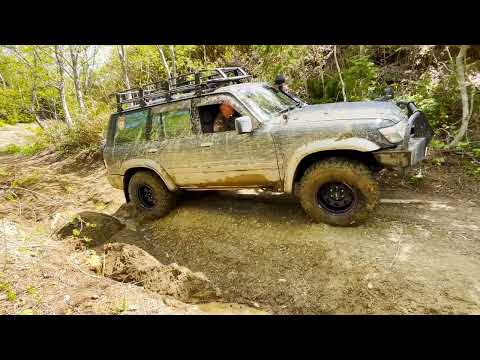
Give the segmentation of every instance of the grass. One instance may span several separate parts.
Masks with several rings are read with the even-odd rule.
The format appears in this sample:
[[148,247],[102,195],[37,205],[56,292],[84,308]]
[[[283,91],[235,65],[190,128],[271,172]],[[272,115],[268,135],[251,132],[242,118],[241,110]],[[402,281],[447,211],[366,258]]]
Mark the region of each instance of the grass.
[[0,168],[0,179],[4,177],[8,177],[10,174],[10,173],[2,168]]
[[119,315],[127,311],[128,309],[128,302],[126,298],[127,297],[124,297],[119,305],[115,306],[112,310],[113,314]]
[[40,175],[38,171],[34,171],[31,173],[23,177],[18,178],[14,180],[13,181],[11,185],[13,188],[18,187],[27,187],[34,184],[39,182],[40,180]]
[[6,295],[8,301],[12,302],[16,300],[17,299],[17,295],[15,291],[12,288],[11,284],[6,282],[2,282],[1,284],[0,282],[0,292],[4,292]]
[[49,145],[42,139],[37,139],[34,142],[26,145],[20,146],[16,144],[10,144],[0,150],[0,152],[11,154],[17,154],[27,156],[31,156],[36,154],[46,149]]

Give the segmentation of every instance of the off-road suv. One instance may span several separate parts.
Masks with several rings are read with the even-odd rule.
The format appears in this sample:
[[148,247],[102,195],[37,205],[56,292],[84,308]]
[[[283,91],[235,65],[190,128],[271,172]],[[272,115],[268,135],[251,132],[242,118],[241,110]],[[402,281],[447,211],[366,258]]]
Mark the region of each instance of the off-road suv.
[[[363,221],[377,204],[378,186],[372,174],[385,167],[407,168],[424,159],[432,133],[428,123],[412,102],[396,103],[390,99],[361,102],[347,102],[316,105],[308,105],[282,89],[282,83],[276,86],[248,81],[250,77],[242,68],[220,68],[208,71],[201,71],[138,88],[125,90],[116,94],[118,110],[110,118],[104,154],[104,159],[111,185],[124,190],[127,202],[131,201],[148,219],[165,216],[174,206],[177,192],[188,190],[215,190],[257,188],[294,194],[298,199],[305,211],[313,220],[341,226],[348,226]],[[234,109],[235,130],[214,133],[213,124],[221,103],[229,103]]]

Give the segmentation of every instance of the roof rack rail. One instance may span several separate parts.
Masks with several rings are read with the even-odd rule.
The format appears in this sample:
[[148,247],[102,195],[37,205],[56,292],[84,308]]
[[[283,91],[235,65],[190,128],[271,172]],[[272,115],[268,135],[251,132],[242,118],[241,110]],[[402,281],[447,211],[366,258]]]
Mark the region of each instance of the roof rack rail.
[[[153,103],[164,103],[183,98],[198,96],[212,91],[222,86],[233,83],[239,83],[252,77],[239,67],[225,67],[208,70],[202,70],[176,76],[166,80],[165,79],[139,87],[132,88],[120,91],[113,94],[116,99],[117,109],[118,113],[136,106],[142,107]],[[125,104],[129,105],[127,109],[122,108]]]

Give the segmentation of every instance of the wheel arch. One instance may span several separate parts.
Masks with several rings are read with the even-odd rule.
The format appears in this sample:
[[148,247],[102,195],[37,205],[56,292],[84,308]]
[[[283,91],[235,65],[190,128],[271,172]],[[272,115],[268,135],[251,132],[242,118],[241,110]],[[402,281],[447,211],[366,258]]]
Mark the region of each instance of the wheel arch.
[[334,139],[320,140],[303,146],[296,150],[289,160],[286,167],[284,185],[284,192],[289,193],[294,192],[295,183],[301,178],[308,167],[316,162],[327,158],[336,157],[343,157],[358,160],[365,164],[371,168],[375,168],[379,166],[378,162],[371,152],[380,149],[378,145],[368,140],[360,138],[349,138],[338,141]]
[[154,174],[160,178],[171,192],[177,190],[177,186],[175,184],[171,179],[166,173],[163,174],[156,169],[151,167],[143,166],[134,166],[129,168],[125,170],[123,177],[123,188],[126,200],[128,202],[130,201],[130,197],[128,193],[128,187],[130,180],[133,175],[139,171],[148,171]]

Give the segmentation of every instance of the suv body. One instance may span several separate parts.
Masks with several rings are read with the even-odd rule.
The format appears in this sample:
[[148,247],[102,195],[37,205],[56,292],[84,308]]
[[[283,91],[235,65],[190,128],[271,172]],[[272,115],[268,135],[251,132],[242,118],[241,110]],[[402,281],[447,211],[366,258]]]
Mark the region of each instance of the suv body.
[[[154,101],[112,114],[108,128],[106,145],[103,152],[109,180],[112,186],[124,190],[128,202],[133,194],[128,190],[131,178],[137,171],[149,171],[157,176],[170,192],[182,190],[215,190],[257,188],[297,194],[303,178],[309,168],[319,162],[335,159],[349,160],[373,171],[386,167],[404,168],[414,165],[425,158],[428,143],[432,135],[430,127],[413,103],[395,103],[391,101],[348,102],[316,105],[308,105],[268,84],[239,82],[232,85],[218,86],[212,91],[170,98],[166,101]],[[324,204],[316,188],[318,206],[324,211],[333,210],[333,220],[307,212],[315,219],[338,225],[349,225],[358,221],[350,216],[345,222],[345,200],[341,212],[337,212],[339,194],[351,191],[361,197],[369,197],[346,180],[344,188],[334,184],[341,184],[338,174],[331,177],[327,191],[331,195]],[[222,102],[230,103],[239,115],[235,122],[235,131],[212,133],[212,110]],[[147,211],[149,206],[139,206]],[[406,114],[400,106],[406,107]],[[311,201],[309,194],[305,201]],[[367,210],[361,207],[355,211]],[[333,208],[328,207],[329,200]]]

